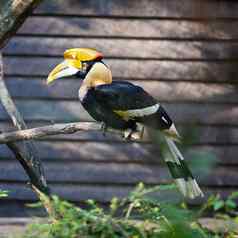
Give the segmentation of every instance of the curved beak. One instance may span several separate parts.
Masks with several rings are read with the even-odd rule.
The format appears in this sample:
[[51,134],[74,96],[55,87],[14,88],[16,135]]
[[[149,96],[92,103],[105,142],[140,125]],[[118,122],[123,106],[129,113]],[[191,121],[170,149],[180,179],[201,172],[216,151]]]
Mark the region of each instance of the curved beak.
[[99,60],[103,58],[103,55],[99,52],[93,49],[85,48],[71,48],[73,49],[69,49],[64,52],[64,58],[65,60],[54,68],[50,73],[47,79],[47,84],[49,84],[56,80],[56,79],[74,75],[80,72],[78,71],[83,72],[82,62],[85,61],[92,61],[98,59],[100,59]]
[[48,76],[47,80],[47,84],[49,84],[56,80],[56,79],[70,76],[74,75],[78,72],[79,72],[82,67],[81,64],[80,65],[78,61],[77,63],[77,67],[74,66],[74,62],[70,62],[69,60],[64,60],[63,62],[59,64],[52,70]]

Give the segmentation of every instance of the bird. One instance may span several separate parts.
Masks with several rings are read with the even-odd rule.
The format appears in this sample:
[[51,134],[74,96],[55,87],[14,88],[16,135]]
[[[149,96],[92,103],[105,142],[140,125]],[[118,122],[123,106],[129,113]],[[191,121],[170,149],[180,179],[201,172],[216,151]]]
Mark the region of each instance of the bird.
[[92,48],[73,48],[65,51],[63,62],[57,65],[49,74],[47,78],[47,84],[50,84],[57,79],[67,77],[73,76],[82,80],[81,86],[78,91],[79,100],[84,108],[96,121],[101,122],[104,130],[108,127],[124,131],[125,138],[129,139],[134,137],[138,139],[143,135],[142,131],[145,126],[161,133],[164,137],[169,152],[164,158],[171,175],[174,180],[177,187],[184,197],[192,199],[199,197],[203,197],[204,195],[176,144],[181,138],[177,131],[175,125],[163,106],[147,92],[141,87],[130,82],[122,80],[112,80],[112,73],[109,67],[103,60],[104,58],[102,53]]

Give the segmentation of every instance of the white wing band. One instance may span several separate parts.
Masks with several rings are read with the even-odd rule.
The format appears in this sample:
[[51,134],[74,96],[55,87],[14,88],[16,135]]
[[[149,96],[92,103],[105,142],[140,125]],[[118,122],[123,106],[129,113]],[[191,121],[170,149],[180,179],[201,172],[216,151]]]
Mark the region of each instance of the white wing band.
[[160,105],[159,104],[155,104],[155,105],[147,107],[140,109],[136,109],[125,111],[128,113],[129,117],[140,117],[147,116],[153,114],[158,110]]

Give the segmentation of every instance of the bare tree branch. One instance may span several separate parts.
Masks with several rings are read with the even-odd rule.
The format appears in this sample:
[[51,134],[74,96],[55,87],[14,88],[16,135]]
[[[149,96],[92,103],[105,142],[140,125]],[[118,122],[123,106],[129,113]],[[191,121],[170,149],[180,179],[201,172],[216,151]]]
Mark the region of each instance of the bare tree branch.
[[0,49],[5,45],[7,41],[17,30],[22,24],[25,20],[26,18],[32,11],[41,1],[42,0],[3,0],[5,1],[1,1],[0,8]]
[[[21,164],[28,175],[32,184],[45,194],[49,194],[49,188],[48,188],[44,174],[42,165],[39,158],[38,159],[37,151],[32,141],[26,141],[19,144],[8,142],[7,143],[8,146],[15,155],[18,160]],[[0,99],[5,109],[8,113],[12,120],[16,128],[20,130],[23,129],[27,129],[26,125],[23,119],[17,109],[9,94],[3,79],[3,69],[2,56],[0,53]]]
[[[3,144],[11,142],[15,142],[25,140],[39,139],[40,138],[54,135],[63,134],[71,134],[80,131],[97,131],[101,130],[101,124],[96,122],[77,122],[73,123],[57,124],[52,125],[35,128],[18,131],[4,133],[0,134],[0,144]],[[111,133],[115,133],[119,135],[123,136],[123,131],[122,131],[109,128],[108,127],[107,132]]]
[[[47,202],[44,198],[50,195],[50,191],[47,185],[43,170],[43,168],[35,147],[32,141],[25,141],[20,143],[10,142],[6,143],[10,150],[14,153],[16,158],[21,164],[28,175],[31,181],[32,189],[36,192],[38,196],[44,203],[48,213],[52,213],[53,209],[50,205],[50,196]],[[15,33],[35,7],[42,1],[40,0],[3,0],[0,5],[0,50]],[[27,129],[26,125],[21,115],[18,111],[9,94],[4,82],[3,77],[3,69],[2,56],[0,51],[0,99],[4,107],[8,113],[12,120],[16,128],[21,129]]]

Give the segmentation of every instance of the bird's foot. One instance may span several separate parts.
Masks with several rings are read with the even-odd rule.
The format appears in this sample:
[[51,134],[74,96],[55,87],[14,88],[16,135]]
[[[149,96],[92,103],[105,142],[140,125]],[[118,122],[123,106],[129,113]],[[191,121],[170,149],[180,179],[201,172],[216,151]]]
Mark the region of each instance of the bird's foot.
[[139,127],[138,125],[136,130],[128,129],[127,128],[124,132],[124,137],[122,137],[126,140],[141,140],[143,138],[144,132],[144,126]]
[[101,125],[101,130],[103,134],[103,136],[106,136],[107,128],[108,128],[106,124],[107,123],[102,122]]
[[131,139],[131,135],[133,131],[131,130],[133,129],[126,129],[124,132],[123,138],[126,140],[130,140]]

